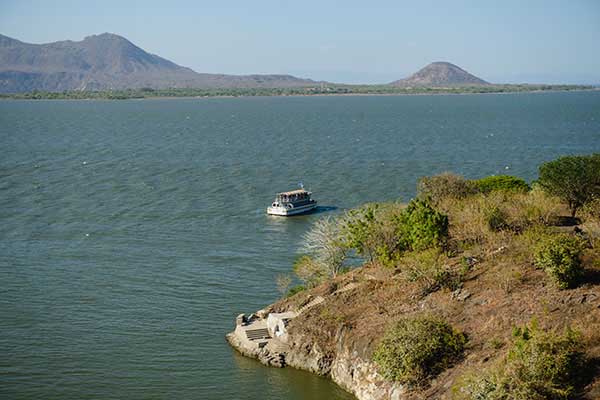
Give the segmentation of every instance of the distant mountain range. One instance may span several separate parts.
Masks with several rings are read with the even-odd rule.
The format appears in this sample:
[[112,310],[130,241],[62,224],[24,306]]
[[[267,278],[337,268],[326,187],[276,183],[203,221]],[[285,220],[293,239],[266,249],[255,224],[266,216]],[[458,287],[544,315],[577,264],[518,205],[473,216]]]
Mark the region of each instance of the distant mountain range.
[[199,73],[153,54],[148,53],[121,36],[108,33],[86,37],[83,41],[62,41],[40,45],[25,43],[0,34],[0,92],[7,93],[29,92],[34,90],[47,91],[86,90],[101,90],[150,87],[155,89],[166,88],[278,88],[314,86],[317,82],[288,75],[231,75]]
[[404,87],[415,86],[440,87],[441,86],[462,86],[485,85],[491,84],[473,75],[453,64],[446,62],[433,62],[407,78],[392,82],[391,85]]
[[[115,34],[106,33],[87,37],[81,41],[62,41],[45,44],[29,44],[0,34],[0,93],[24,93],[36,90],[54,92],[69,91],[153,88],[153,89],[176,88],[280,88],[313,87],[322,83],[289,75],[232,75],[199,73],[143,50],[124,38]],[[462,86],[487,85],[488,83],[447,62],[434,62],[408,78],[393,82],[389,85],[406,87],[417,86]]]

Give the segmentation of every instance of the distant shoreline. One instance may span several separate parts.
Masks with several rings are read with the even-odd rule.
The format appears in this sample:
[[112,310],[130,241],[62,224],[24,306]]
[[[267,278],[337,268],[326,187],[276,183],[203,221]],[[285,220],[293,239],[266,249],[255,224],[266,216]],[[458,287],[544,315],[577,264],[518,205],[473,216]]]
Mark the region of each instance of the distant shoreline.
[[[169,97],[161,96],[138,98],[129,98],[123,100],[156,100],[171,99],[175,100],[179,99],[207,99],[246,98],[258,98],[277,97],[292,98],[315,97],[385,97],[408,96],[457,96],[480,95],[503,95],[533,93],[549,93],[572,92],[589,92],[600,91],[600,88],[591,88],[589,89],[553,90],[519,91],[509,92],[493,92],[471,93],[467,92],[455,93],[343,93],[321,94],[304,94],[282,95],[274,95],[252,96],[247,95],[231,96],[189,96]],[[84,99],[87,100],[101,100],[99,99]],[[53,99],[44,99],[48,101]],[[110,101],[115,99],[106,99]],[[67,100],[75,100],[73,99],[64,99]]]
[[0,94],[0,100],[145,100],[168,99],[193,99],[271,97],[316,97],[339,96],[404,96],[500,94],[570,92],[587,92],[600,91],[600,87],[576,85],[495,85],[493,86],[434,88],[412,88],[406,89],[375,86],[365,86],[349,87],[345,86],[330,88],[324,91],[318,91],[313,88],[227,89],[182,89],[101,91],[79,92],[75,91],[65,92],[39,92],[8,94]]

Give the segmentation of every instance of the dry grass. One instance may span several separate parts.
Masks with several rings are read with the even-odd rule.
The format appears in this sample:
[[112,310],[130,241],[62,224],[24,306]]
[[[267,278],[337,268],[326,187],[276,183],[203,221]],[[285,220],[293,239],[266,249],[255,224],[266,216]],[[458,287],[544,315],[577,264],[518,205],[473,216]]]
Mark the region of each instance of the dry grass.
[[567,213],[566,207],[558,202],[556,198],[547,195],[539,189],[535,189],[527,193],[493,192],[488,195],[478,194],[461,200],[451,199],[446,199],[440,203],[440,208],[449,215],[450,227],[450,236],[455,243],[460,243],[462,246],[472,244],[484,245],[489,249],[497,248],[503,246],[507,237],[534,227],[551,225],[558,217]]
[[592,221],[596,221],[596,222],[600,221],[600,198],[596,198],[591,201],[583,206],[579,213],[581,219],[585,222]]
[[600,247],[600,220],[595,220],[588,219],[584,223],[579,226],[585,234],[589,240],[592,246],[596,247]]
[[568,208],[557,198],[549,195],[536,186],[530,192],[516,196],[515,197],[520,204],[517,204],[518,207],[513,207],[516,213],[523,213],[526,220],[539,224],[546,225],[551,225],[557,216],[565,215],[569,214]]

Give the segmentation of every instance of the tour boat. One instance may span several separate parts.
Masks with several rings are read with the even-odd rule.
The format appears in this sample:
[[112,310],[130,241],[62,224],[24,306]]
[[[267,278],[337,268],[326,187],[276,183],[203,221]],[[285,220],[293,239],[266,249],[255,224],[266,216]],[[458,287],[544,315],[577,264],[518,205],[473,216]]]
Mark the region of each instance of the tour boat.
[[311,199],[312,193],[303,189],[299,189],[286,192],[282,192],[277,194],[271,206],[267,208],[267,215],[289,216],[304,213],[314,209],[317,207],[317,201]]

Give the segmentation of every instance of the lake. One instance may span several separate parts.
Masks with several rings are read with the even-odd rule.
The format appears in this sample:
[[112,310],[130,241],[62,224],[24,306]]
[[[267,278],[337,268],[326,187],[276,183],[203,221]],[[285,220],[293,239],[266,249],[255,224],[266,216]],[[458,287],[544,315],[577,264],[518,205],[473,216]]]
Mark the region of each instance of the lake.
[[[236,314],[253,312],[278,299],[275,276],[288,272],[299,252],[303,233],[319,218],[337,214],[368,201],[407,200],[414,196],[417,177],[451,171],[473,178],[506,173],[534,180],[539,164],[562,155],[600,152],[600,92],[526,94],[168,99],[113,101],[0,101],[0,397],[15,399],[266,399],[353,399],[329,380],[289,368],[273,369],[237,355],[223,338],[233,328]],[[321,212],[292,218],[268,217],[264,211],[276,192],[296,188],[302,181],[324,208]]]

